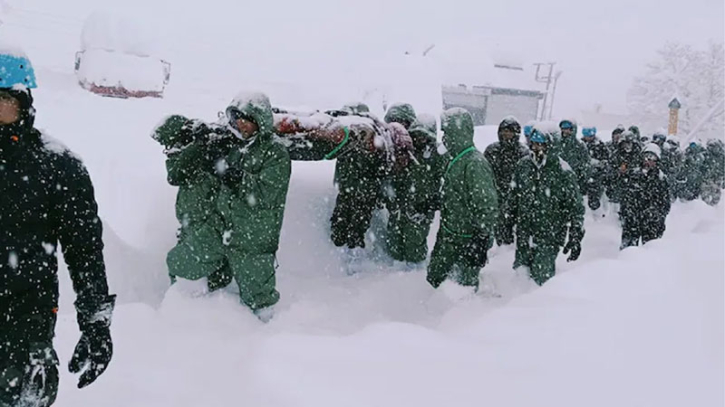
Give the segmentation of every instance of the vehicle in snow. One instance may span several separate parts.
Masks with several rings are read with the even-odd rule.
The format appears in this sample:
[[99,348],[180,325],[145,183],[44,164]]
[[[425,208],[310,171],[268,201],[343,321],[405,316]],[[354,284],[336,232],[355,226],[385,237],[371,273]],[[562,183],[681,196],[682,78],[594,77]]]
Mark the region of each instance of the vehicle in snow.
[[124,98],[163,97],[163,92],[170,79],[171,64],[163,60],[149,56],[139,56],[118,51],[102,49],[91,49],[76,52],[75,71],[79,83],[84,89],[102,96]]
[[171,65],[157,56],[159,51],[154,48],[155,34],[139,21],[135,16],[105,11],[96,11],[84,23],[81,38],[81,50],[76,54],[75,65],[75,72],[80,85],[85,89],[103,96],[123,98],[162,97],[164,90],[170,79]]

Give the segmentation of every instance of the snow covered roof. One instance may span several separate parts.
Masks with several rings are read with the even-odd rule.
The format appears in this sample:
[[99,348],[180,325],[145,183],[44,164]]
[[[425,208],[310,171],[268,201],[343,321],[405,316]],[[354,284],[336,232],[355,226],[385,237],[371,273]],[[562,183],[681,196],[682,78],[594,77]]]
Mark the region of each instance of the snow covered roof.
[[510,50],[476,46],[469,44],[458,44],[451,46],[443,47],[434,49],[430,54],[439,63],[443,83],[449,85],[465,84],[470,87],[482,87],[543,92],[543,85],[535,81],[535,69],[533,65],[525,62]]

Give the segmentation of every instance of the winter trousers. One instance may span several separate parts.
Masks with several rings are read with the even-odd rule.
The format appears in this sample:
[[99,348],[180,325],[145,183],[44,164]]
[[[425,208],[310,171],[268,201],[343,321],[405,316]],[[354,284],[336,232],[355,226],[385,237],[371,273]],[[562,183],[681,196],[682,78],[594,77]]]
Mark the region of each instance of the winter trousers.
[[56,320],[56,316],[52,306],[27,312],[20,312],[10,307],[5,307],[0,300],[0,318],[0,407],[47,407],[53,404],[57,396],[59,375],[58,370],[58,359],[52,343]]
[[370,226],[373,213],[377,205],[378,199],[378,188],[371,189],[368,194],[363,191],[356,191],[340,186],[340,190],[337,197],[335,207],[331,219],[331,238],[335,246],[352,248],[361,247],[365,248],[365,235]]
[[431,257],[427,272],[427,281],[435,288],[439,287],[448,277],[461,285],[478,288],[479,284],[479,280],[480,268],[471,267],[464,264],[462,260],[462,253],[468,243],[470,238],[457,235],[447,232],[441,227],[437,233],[436,242]]
[[253,253],[244,249],[243,243],[236,245],[225,245],[223,239],[223,233],[207,225],[201,225],[181,235],[179,242],[167,255],[167,264],[170,276],[194,280],[208,277],[210,289],[220,288],[230,283],[232,278],[237,282],[239,289],[241,302],[253,310],[257,310],[271,306],[277,303],[279,299],[279,293],[276,289],[275,262],[275,253]]
[[596,167],[592,169],[591,177],[587,182],[585,191],[588,198],[588,205],[590,209],[595,210],[601,206],[601,200],[605,187],[605,174],[603,168]]
[[622,216],[622,238],[620,250],[632,246],[638,246],[641,238],[642,244],[661,238],[664,234],[665,230],[665,218],[657,216],[649,216],[645,213],[638,217],[632,216]]
[[427,258],[428,252],[427,240],[434,214],[406,214],[401,211],[395,211],[390,214],[387,231],[387,252],[394,260],[412,263],[421,263]]
[[524,266],[528,268],[530,276],[538,285],[542,285],[555,275],[555,264],[560,248],[557,246],[538,245],[534,247],[529,247],[528,240],[524,241],[517,239],[517,247],[515,255],[514,269]]

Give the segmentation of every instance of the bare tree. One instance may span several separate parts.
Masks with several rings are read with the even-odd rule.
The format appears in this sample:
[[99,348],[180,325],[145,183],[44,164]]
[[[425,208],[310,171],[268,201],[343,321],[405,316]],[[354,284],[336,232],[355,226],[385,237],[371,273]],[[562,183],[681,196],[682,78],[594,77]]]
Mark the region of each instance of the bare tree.
[[[676,95],[681,103],[679,130],[680,134],[686,134],[721,100],[725,97],[725,60],[723,43],[712,41],[704,51],[685,44],[668,43],[657,52],[657,59],[646,66],[645,74],[636,78],[626,97],[630,113],[645,128],[652,130],[662,127],[666,127],[668,115],[667,107],[670,100]],[[725,122],[725,108],[715,114],[702,128],[699,138],[723,137]]]

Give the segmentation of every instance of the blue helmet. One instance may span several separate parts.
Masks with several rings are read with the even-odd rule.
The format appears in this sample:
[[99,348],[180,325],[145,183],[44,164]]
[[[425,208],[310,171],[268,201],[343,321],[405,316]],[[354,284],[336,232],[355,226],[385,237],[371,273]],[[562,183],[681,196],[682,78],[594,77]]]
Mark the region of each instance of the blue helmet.
[[535,143],[548,144],[549,140],[549,138],[543,133],[536,129],[532,129],[530,140],[531,143]]
[[534,129],[532,125],[525,125],[523,129],[525,137],[528,138],[530,138]]
[[37,86],[34,70],[30,61],[26,56],[7,52],[0,52],[0,88],[12,88],[23,87],[29,89],[36,88]]
[[597,132],[597,131],[596,127],[586,127],[582,129],[582,133],[583,137],[592,137],[596,136]]

